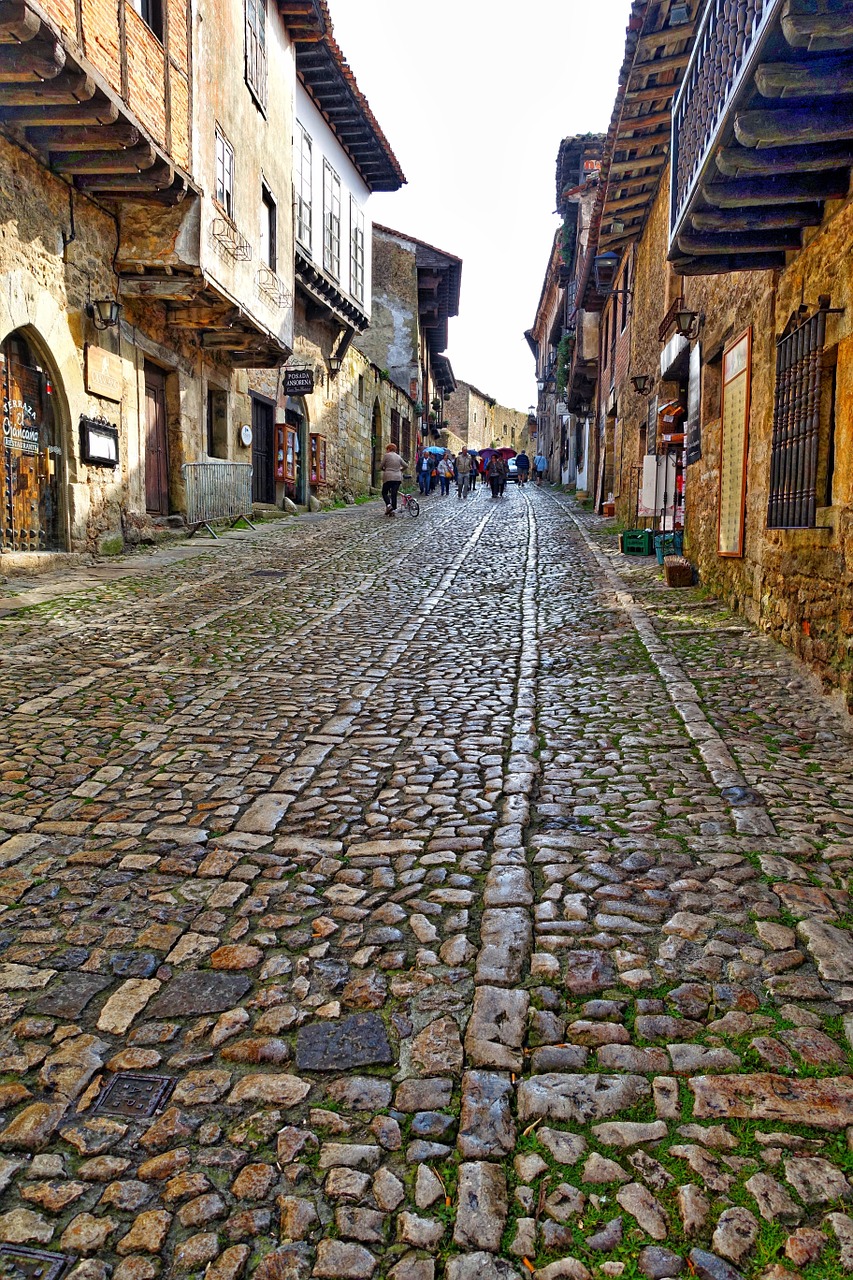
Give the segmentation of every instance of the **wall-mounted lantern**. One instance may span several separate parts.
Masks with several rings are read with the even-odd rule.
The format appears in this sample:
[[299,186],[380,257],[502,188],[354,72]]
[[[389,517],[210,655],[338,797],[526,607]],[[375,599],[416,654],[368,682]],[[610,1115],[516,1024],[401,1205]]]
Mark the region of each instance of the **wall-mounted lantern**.
[[635,391],[640,395],[648,395],[651,390],[653,382],[652,376],[648,374],[639,374],[641,375],[632,376],[631,381]]
[[100,331],[117,326],[121,308],[119,303],[113,299],[100,299],[87,304],[85,309],[87,316],[92,319],[96,329]]

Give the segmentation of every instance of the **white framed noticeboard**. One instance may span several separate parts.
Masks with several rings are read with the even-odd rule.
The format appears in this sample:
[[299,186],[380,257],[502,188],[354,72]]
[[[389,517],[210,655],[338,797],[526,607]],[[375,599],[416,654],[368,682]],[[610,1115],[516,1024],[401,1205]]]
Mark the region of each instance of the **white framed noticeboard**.
[[719,556],[739,558],[744,555],[744,521],[751,380],[751,351],[752,331],[750,327],[725,348],[723,353],[718,548]]

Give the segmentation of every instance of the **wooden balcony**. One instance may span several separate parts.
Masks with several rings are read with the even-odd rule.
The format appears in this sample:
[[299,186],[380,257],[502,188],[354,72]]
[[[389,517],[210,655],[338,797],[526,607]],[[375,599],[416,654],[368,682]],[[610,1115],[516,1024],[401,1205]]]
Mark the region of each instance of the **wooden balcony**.
[[34,0],[0,0],[0,126],[36,151],[48,167],[69,179],[78,189],[102,199],[155,201],[166,204],[180,203],[192,186],[189,178],[151,136],[111,85],[59,31]]
[[827,201],[847,197],[853,165],[853,0],[708,0],[673,113],[669,259],[678,273],[686,275],[781,267],[801,247],[803,228],[821,223]]

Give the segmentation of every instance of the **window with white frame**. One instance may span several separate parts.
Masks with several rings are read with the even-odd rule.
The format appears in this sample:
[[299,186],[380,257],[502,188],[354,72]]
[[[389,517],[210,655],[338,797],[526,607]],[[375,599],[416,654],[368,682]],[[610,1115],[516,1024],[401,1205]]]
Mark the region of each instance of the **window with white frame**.
[[245,74],[247,85],[261,108],[266,107],[267,93],[266,15],[266,0],[245,0]]
[[234,152],[232,147],[218,125],[215,128],[215,147],[216,151],[215,172],[215,199],[230,218],[234,217]]
[[312,244],[312,140],[302,125],[297,120],[294,143],[294,207],[296,240],[310,251]]
[[324,224],[323,267],[337,280],[340,275],[341,206],[341,189],[340,178],[328,162],[324,160]]
[[355,198],[350,196],[350,292],[357,301],[363,302],[364,298],[365,274],[365,227],[364,212],[359,206]]

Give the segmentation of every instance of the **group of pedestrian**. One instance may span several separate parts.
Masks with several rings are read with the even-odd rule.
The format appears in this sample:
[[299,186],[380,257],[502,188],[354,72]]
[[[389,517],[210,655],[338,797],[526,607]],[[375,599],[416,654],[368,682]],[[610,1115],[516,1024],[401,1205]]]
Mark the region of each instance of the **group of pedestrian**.
[[449,496],[451,483],[455,482],[458,497],[463,498],[476,489],[477,480],[482,473],[484,465],[477,455],[468,450],[462,450],[454,457],[448,449],[437,453],[426,448],[419,458],[416,465],[416,471],[419,490],[424,497],[438,488],[441,496]]
[[[463,449],[454,457],[450,450],[436,451],[424,449],[416,460],[416,474],[419,491],[424,497],[438,488],[442,497],[449,496],[451,485],[455,480],[458,499],[463,499],[476,490],[478,478],[488,481],[492,496],[496,499],[504,495],[509,475],[508,463],[500,452],[492,452],[487,461],[475,452]],[[382,498],[386,505],[385,515],[390,517],[396,514],[398,493],[405,474],[406,463],[399,453],[395,443],[387,445],[382,464]],[[519,484],[527,484],[532,470],[536,484],[540,485],[547,469],[547,460],[540,452],[534,456],[532,466],[528,456],[523,450],[514,457]]]

